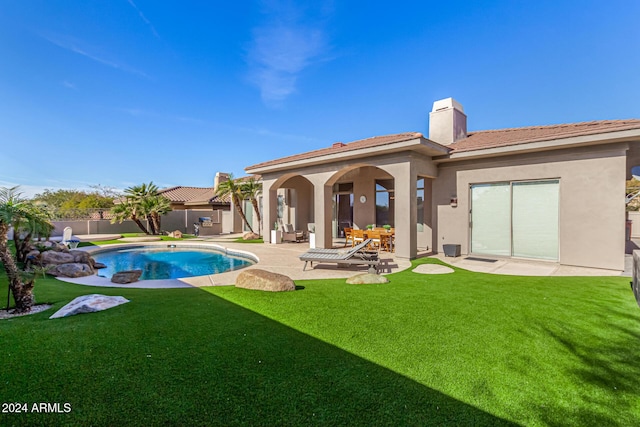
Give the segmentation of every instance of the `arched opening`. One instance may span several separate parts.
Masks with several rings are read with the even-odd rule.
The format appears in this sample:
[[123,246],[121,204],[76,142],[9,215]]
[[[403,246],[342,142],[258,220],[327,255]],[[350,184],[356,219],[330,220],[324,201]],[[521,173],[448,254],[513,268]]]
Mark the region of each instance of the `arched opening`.
[[332,237],[336,239],[336,243],[340,243],[345,236],[345,228],[365,229],[369,227],[395,227],[395,180],[392,175],[379,167],[367,164],[356,164],[340,170],[333,174],[326,184],[332,188],[332,212],[331,225]]

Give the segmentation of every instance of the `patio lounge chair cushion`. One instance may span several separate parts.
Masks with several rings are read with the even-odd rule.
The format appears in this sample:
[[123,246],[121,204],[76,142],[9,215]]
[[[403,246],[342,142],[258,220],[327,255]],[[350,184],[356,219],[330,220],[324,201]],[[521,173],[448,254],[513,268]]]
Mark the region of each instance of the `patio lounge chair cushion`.
[[311,249],[299,257],[301,261],[306,261],[302,271],[306,270],[308,261],[312,266],[314,261],[318,263],[335,263],[339,265],[369,265],[369,272],[373,273],[377,273],[377,268],[380,262],[377,252],[370,252],[365,250],[371,241],[368,239],[358,245],[347,251],[343,249],[338,250],[332,249]]

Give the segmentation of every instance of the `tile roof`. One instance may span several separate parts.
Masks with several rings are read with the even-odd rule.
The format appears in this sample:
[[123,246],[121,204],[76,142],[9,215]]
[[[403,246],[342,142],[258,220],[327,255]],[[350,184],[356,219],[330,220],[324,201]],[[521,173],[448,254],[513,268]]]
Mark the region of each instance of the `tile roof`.
[[220,203],[229,203],[230,199],[228,196],[222,198],[216,195],[213,187],[194,187],[177,186],[158,191],[159,193],[167,198],[174,203],[197,204]]
[[469,132],[467,138],[458,141],[449,145],[453,153],[524,144],[533,142],[546,141],[565,138],[600,134],[625,130],[640,129],[640,119],[629,119],[627,120],[616,120],[594,121],[577,123],[542,126],[538,126]]
[[340,143],[336,143],[329,147],[294,155],[289,156],[282,158],[256,164],[245,168],[247,170],[275,165],[290,162],[309,159],[326,155],[334,154],[351,151],[359,149],[374,147],[411,140],[417,138],[424,138],[421,133],[413,132],[395,134],[380,136],[359,140],[345,144]]

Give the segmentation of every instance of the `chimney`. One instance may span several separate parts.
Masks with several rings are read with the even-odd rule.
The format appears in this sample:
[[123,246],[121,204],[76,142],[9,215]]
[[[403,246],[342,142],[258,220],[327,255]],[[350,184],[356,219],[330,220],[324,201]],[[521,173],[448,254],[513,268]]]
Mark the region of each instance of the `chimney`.
[[461,105],[451,97],[434,102],[432,111],[429,116],[429,139],[443,145],[447,145],[467,137],[467,118]]
[[229,173],[217,172],[216,173],[214,180],[214,191],[217,191],[220,183],[229,180]]

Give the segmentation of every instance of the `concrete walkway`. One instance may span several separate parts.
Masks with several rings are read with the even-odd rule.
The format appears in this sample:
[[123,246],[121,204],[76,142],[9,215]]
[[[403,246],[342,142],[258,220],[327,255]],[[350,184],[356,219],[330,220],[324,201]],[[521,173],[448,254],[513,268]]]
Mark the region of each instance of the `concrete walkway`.
[[[246,269],[257,268],[284,274],[295,280],[342,278],[347,278],[367,270],[367,266],[338,267],[334,264],[317,264],[303,272],[304,263],[297,258],[308,249],[308,243],[264,244],[256,244],[238,243],[234,241],[239,235],[226,235],[228,236],[204,237],[168,243],[178,246],[191,245],[209,245],[226,248],[231,251],[248,252],[258,259],[258,263]],[[630,275],[630,268],[624,272],[590,268],[565,266],[552,262],[517,260],[508,258],[502,259],[494,259],[475,257],[446,257],[442,254],[433,255],[421,254],[421,256],[431,256],[453,266],[476,272],[498,274],[532,276],[611,276]],[[122,285],[111,283],[110,279],[94,276],[72,279],[59,279],[72,283],[97,286],[136,288],[172,288],[232,285],[243,269],[224,273],[179,279],[140,281],[132,284]],[[411,268],[411,261],[395,258],[393,253],[381,252],[381,274],[387,274]],[[100,247],[86,247],[82,250],[94,251],[101,249]],[[166,245],[168,242],[150,242],[149,245]],[[117,245],[109,245],[102,248],[115,248]]]
[[[95,275],[79,278],[60,278],[60,280],[72,283],[96,286],[136,288],[169,288],[232,285],[242,270],[255,268],[262,269],[286,275],[294,280],[341,278],[347,278],[367,271],[368,266],[364,265],[360,266],[337,267],[336,263],[330,264],[314,264],[314,268],[307,267],[303,272],[304,263],[298,259],[299,255],[305,252],[309,249],[308,243],[291,243],[274,245],[268,244],[253,244],[233,242],[233,237],[218,238],[207,238],[191,239],[180,241],[143,243],[150,246],[162,246],[169,243],[178,246],[201,245],[208,245],[225,248],[231,251],[248,252],[254,255],[259,260],[256,264],[244,269],[218,274],[177,279],[161,280],[147,280],[125,285],[111,283],[109,279]],[[381,274],[387,274],[409,268],[411,265],[410,261],[394,259],[393,254],[381,252]],[[120,247],[124,245],[106,245],[102,247],[90,247],[78,248],[90,252],[102,249]]]

